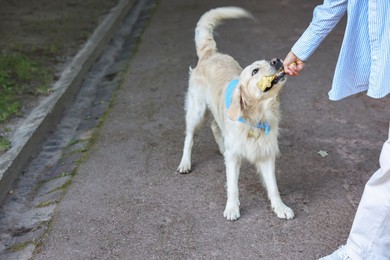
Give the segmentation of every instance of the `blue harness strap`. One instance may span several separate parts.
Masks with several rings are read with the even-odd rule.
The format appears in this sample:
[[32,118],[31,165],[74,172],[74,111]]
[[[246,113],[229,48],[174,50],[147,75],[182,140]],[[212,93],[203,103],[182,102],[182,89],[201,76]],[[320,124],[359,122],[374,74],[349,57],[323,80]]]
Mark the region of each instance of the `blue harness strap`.
[[[227,109],[231,106],[233,93],[238,84],[239,80],[237,79],[232,79],[227,86],[225,94],[225,101],[226,109]],[[267,137],[271,129],[269,124],[265,122],[266,123],[261,123],[253,124],[249,123],[245,118],[242,117],[238,118],[239,123],[240,122],[251,126],[259,129],[264,129]]]
[[239,81],[238,79],[234,79],[230,81],[227,87],[225,94],[225,104],[227,109],[231,106],[232,100],[232,96],[235,88],[236,88]]

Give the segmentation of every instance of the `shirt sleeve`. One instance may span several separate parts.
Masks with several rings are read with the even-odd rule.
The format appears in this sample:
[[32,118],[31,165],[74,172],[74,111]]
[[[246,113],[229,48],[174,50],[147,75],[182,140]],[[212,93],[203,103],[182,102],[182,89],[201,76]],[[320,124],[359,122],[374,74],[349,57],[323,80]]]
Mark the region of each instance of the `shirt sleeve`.
[[313,18],[309,26],[298,40],[292,47],[292,51],[300,60],[306,61],[314,52],[324,39],[342,18],[346,12],[348,3],[348,0],[324,0],[323,4],[318,6],[314,9]]

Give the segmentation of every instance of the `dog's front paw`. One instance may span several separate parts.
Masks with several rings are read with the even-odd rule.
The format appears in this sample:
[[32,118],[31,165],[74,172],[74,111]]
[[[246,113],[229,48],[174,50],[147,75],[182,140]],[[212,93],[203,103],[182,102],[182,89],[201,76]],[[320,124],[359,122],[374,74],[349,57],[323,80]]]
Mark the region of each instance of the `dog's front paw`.
[[240,216],[240,213],[239,206],[229,206],[227,205],[224,211],[224,217],[228,220],[233,221],[237,220]]
[[186,161],[181,161],[181,162],[178,168],[177,169],[178,172],[184,174],[189,173],[191,170],[191,163],[189,163]]
[[294,213],[292,209],[288,207],[283,203],[281,203],[273,207],[274,212],[276,213],[277,217],[284,219],[293,219],[294,217]]

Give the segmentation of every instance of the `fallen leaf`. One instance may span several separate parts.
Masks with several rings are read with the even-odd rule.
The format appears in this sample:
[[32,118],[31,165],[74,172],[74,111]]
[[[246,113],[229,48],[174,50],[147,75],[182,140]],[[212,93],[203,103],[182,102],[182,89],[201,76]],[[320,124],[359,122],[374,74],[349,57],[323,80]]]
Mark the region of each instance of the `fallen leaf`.
[[328,152],[323,150],[319,150],[321,151],[318,151],[318,153],[321,157],[325,157],[328,156]]

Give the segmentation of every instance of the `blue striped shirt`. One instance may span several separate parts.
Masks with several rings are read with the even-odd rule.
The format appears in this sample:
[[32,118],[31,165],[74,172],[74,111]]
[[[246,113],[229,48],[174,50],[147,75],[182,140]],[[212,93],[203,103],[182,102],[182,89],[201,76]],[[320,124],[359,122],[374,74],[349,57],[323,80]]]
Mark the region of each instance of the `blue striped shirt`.
[[309,26],[292,48],[292,52],[299,58],[304,61],[308,59],[324,39],[346,13],[348,16],[344,37],[333,79],[332,88],[329,93],[330,100],[338,100],[362,91],[367,91],[367,95],[373,98],[381,98],[390,93],[390,0],[324,0],[323,4],[316,7],[313,13],[313,18]]

